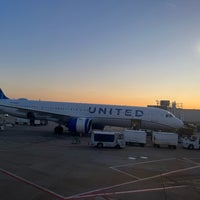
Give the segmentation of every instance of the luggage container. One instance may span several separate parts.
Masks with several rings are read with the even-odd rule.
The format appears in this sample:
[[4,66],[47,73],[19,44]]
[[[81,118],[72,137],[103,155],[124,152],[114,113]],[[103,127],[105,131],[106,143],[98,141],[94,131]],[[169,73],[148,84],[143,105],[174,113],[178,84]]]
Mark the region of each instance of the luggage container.
[[146,143],[146,141],[147,133],[145,131],[139,130],[132,130],[128,129],[124,131],[123,131],[125,139],[126,144],[135,145],[139,145],[144,147]]
[[154,147],[167,146],[170,148],[172,148],[176,149],[178,144],[178,134],[169,132],[153,132],[152,135],[152,140]]

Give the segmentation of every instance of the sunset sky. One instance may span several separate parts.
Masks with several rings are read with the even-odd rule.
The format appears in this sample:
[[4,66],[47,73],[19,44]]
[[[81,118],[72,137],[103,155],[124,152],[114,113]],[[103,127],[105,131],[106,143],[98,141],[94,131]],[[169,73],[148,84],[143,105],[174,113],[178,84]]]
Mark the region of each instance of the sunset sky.
[[0,86],[6,95],[12,98],[25,97],[29,99],[44,100],[112,104],[145,106],[149,104],[156,104],[156,100],[166,99],[182,103],[184,108],[191,108],[200,109],[200,0],[194,0],[16,0],[0,0]]

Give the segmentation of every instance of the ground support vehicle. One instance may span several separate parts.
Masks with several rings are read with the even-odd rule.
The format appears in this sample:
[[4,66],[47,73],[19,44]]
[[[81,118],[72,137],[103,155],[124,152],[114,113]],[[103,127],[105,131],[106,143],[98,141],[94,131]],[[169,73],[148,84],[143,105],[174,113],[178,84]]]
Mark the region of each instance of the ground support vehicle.
[[113,131],[112,132],[106,131],[93,131],[91,135],[91,139],[90,143],[91,145],[99,148],[106,147],[110,147],[123,148],[125,147],[125,143],[124,134],[119,132]]
[[15,123],[17,125],[29,125],[33,126],[46,125],[48,124],[48,121],[46,120],[38,120],[34,119],[36,120],[32,120],[25,118],[16,118]]
[[190,149],[200,149],[200,136],[196,135],[191,135],[193,136],[183,138],[182,142],[183,148]]
[[176,149],[176,148],[178,144],[178,134],[169,132],[157,132],[153,131],[152,136],[152,140],[154,147],[158,147],[159,148],[161,146],[168,146],[168,148],[171,148]]
[[145,131],[139,130],[138,130],[127,129],[123,131],[125,139],[126,144],[131,145],[139,145],[144,147],[146,143],[147,133]]

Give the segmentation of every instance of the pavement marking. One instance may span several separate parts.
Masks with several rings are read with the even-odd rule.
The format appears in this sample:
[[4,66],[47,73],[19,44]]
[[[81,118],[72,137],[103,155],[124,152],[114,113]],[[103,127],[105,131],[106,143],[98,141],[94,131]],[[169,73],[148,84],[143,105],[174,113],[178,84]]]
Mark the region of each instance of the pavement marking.
[[128,157],[128,159],[132,160],[136,160],[136,158],[134,157],[130,157],[132,156]]
[[109,167],[112,169],[120,173],[128,176],[139,180],[141,178],[138,177],[123,171],[115,168]]
[[[165,176],[172,174],[186,171],[194,169],[200,168],[200,164],[192,161],[194,165],[195,164],[199,164],[197,165],[192,167],[184,168],[164,173],[149,177],[143,178],[136,177],[132,175],[115,168],[125,166],[144,164],[169,160],[173,160],[177,158],[170,158],[168,159],[163,159],[150,161],[135,163],[125,165],[121,165],[110,167],[112,169],[120,172],[121,173],[125,174],[134,178],[137,178],[137,180],[127,182],[110,186],[98,189],[75,195],[66,197],[56,193],[46,188],[36,184],[28,180],[8,171],[1,168],[0,167],[0,172],[1,172],[6,175],[24,183],[31,186],[54,197],[61,200],[70,200],[74,199],[75,200],[77,199],[93,197],[102,196],[116,195],[133,193],[146,192],[163,190],[174,189],[175,189],[187,187],[190,187],[186,185],[174,186],[155,188],[136,190],[116,192],[99,193],[110,189],[111,189],[130,184],[153,179],[160,177]],[[190,161],[190,160],[186,158],[186,160]]]
[[193,169],[200,168],[200,165],[195,166],[186,168],[184,168],[180,169],[168,172],[160,174],[163,176],[166,176],[167,175],[181,172],[186,171]]
[[100,196],[103,197],[115,195],[127,194],[136,193],[151,192],[163,190],[168,190],[179,189],[189,187],[186,185],[179,185],[177,186],[162,187],[156,188],[151,188],[135,190],[122,191],[116,192],[99,193],[93,194],[89,194],[77,196],[67,198],[64,200],[71,200],[69,199],[73,200],[73,199],[75,200],[87,198],[96,197]]
[[129,166],[137,165],[141,164],[145,164],[157,162],[167,161],[171,160],[175,160],[177,158],[166,158],[168,159],[163,159],[155,160],[147,161],[135,163],[124,164],[122,165],[110,166],[113,168],[117,168]]
[[8,176],[13,178],[17,180],[27,184],[33,187],[38,189],[43,192],[47,193],[52,196],[56,197],[58,199],[64,200],[67,198],[54,192],[48,189],[36,184],[21,177],[8,171],[1,168],[0,167],[0,172],[1,172],[7,175]]
[[[135,160],[138,159],[134,157],[130,156],[127,158],[131,160]],[[143,159],[147,159],[149,158],[145,156],[142,156],[138,157],[138,158]]]
[[[87,192],[81,194],[77,194],[77,196],[80,196],[92,194],[107,190],[115,188],[122,186],[123,186],[139,182],[153,179],[168,175],[177,173],[187,171],[198,168],[200,168],[200,165],[196,165],[196,166],[185,168],[180,169],[171,171],[169,172],[164,173],[149,177],[143,178],[140,179],[127,182],[126,182],[119,184],[114,185],[102,188],[101,188]],[[165,160],[167,159],[163,159],[161,160]],[[169,158],[168,160],[170,160]]]
[[148,157],[144,156],[140,156],[141,159],[148,159]]
[[192,161],[191,159],[185,157],[179,160],[186,162],[187,162],[198,165],[200,164],[199,162]]

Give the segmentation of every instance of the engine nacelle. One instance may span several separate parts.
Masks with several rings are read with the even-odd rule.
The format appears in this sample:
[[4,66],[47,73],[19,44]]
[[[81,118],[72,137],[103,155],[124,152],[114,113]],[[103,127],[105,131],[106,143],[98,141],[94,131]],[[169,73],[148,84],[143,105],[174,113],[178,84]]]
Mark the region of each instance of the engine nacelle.
[[86,134],[90,132],[91,128],[91,120],[87,118],[71,118],[68,122],[67,128],[68,126],[69,131],[81,133]]

